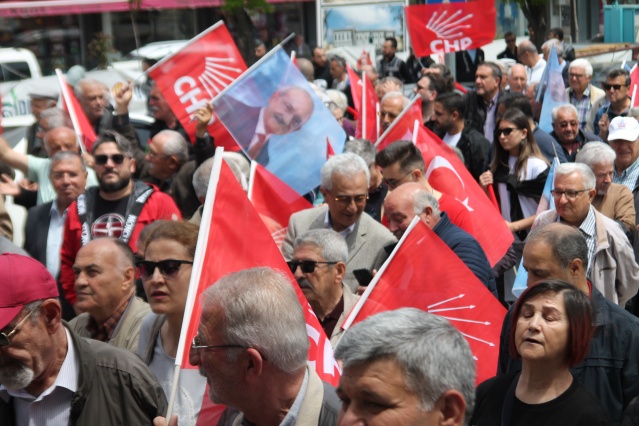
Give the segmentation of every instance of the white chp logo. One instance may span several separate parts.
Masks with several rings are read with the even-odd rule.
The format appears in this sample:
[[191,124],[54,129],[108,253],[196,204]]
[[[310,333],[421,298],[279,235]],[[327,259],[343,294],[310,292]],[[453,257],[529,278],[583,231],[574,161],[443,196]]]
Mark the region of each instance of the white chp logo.
[[469,14],[460,18],[462,11],[459,10],[448,17],[448,11],[443,11],[442,13],[434,12],[425,28],[432,32],[437,36],[438,40],[432,41],[430,47],[436,53],[448,53],[466,50],[472,44],[472,40],[468,37],[461,37],[465,34],[460,30],[472,28],[469,24],[461,25],[466,21],[473,18],[474,14]]

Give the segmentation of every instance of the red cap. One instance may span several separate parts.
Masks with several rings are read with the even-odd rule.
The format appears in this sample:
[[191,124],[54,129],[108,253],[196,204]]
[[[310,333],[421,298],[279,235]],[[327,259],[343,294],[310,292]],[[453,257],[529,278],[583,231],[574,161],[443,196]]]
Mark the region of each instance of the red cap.
[[41,263],[34,259],[26,256],[4,252],[0,257],[0,282],[2,286],[0,293],[0,329],[6,327],[18,314],[27,303],[49,298],[57,298],[59,295],[56,282],[48,271]]

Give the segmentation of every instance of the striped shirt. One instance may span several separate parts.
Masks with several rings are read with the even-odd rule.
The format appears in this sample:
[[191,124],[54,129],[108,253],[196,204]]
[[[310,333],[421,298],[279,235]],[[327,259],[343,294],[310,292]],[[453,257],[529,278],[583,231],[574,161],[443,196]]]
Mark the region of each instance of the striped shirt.
[[579,127],[582,130],[584,130],[587,124],[587,120],[591,109],[590,94],[590,83],[583,93],[581,98],[579,100],[576,96],[575,93],[572,89],[570,90],[569,101],[576,108],[578,113]]
[[[595,210],[592,204],[589,208],[588,213],[586,217],[579,227],[579,229],[585,238],[587,243],[588,251],[588,262],[587,275],[589,279],[590,273],[591,269],[592,261],[594,254],[596,242],[596,221]],[[559,216],[559,222],[561,219]]]
[[639,159],[638,159],[620,174],[619,176],[616,171],[613,174],[613,183],[621,184],[627,186],[632,192],[635,187],[639,176]]
[[42,426],[49,425],[53,426],[69,424],[71,401],[73,396],[77,389],[77,384],[79,367],[71,337],[69,331],[65,328],[67,340],[67,353],[59,372],[53,384],[40,395],[35,397],[24,390],[9,390],[0,385],[0,397],[7,401],[9,396],[13,397],[16,419],[16,426]]

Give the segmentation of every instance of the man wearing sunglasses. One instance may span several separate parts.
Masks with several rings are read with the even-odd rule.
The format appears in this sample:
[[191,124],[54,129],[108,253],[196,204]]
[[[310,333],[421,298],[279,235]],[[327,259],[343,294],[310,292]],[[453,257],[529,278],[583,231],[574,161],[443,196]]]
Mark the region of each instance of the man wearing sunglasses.
[[639,287],[639,267],[636,262],[632,248],[621,226],[613,220],[596,211],[591,203],[596,194],[596,177],[587,165],[580,163],[563,163],[556,169],[552,193],[556,208],[538,214],[531,229],[553,222],[560,222],[578,228],[586,239],[588,247],[588,263],[586,270],[587,276],[592,284],[610,301],[622,307],[636,294]]
[[606,82],[601,85],[605,93],[607,102],[597,110],[592,123],[594,129],[594,133],[600,136],[602,140],[607,141],[610,122],[617,116],[626,117],[631,106],[631,99],[629,96],[630,76],[628,71],[624,69],[616,68],[607,73]]
[[346,263],[348,259],[348,248],[343,237],[333,230],[327,229],[314,229],[296,238],[292,260],[287,262],[301,289],[330,340],[332,346],[336,345],[343,331],[340,327],[346,316],[354,306],[358,299],[342,282],[346,271]]
[[61,310],[56,283],[46,269],[35,260],[24,256],[4,253],[0,257],[0,281],[4,284],[0,295],[0,417],[2,424],[46,424],[87,426],[92,425],[150,425],[153,418],[166,412],[167,404],[163,390],[152,373],[134,353],[98,341],[83,339],[73,332],[61,319]]
[[383,247],[396,241],[390,232],[382,225],[363,212],[367,201],[370,176],[369,169],[362,158],[352,152],[333,156],[326,162],[321,171],[322,181],[320,189],[327,204],[295,213],[290,218],[286,236],[282,246],[282,252],[286,260],[291,260],[293,255],[293,245],[296,238],[311,229],[333,229],[344,237],[348,246],[348,258],[344,283],[355,293],[358,283],[353,274],[353,270],[364,269],[371,271],[380,267],[388,256]]
[[103,132],[99,140],[94,143],[92,149],[95,160],[94,166],[99,182],[99,188],[89,188],[69,207],[61,252],[60,282],[66,299],[73,305],[77,302],[74,286],[75,277],[72,268],[76,255],[80,248],[94,238],[105,237],[119,238],[135,250],[139,234],[144,226],[156,220],[181,220],[181,214],[171,197],[159,191],[153,186],[132,179],[132,174],[135,170],[136,164],[132,157],[131,142],[115,132]]

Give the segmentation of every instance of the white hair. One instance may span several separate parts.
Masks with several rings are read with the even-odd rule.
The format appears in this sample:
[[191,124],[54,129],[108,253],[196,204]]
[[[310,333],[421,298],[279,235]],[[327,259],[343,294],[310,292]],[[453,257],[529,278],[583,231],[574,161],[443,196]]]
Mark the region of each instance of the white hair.
[[591,64],[587,60],[582,58],[578,58],[571,62],[569,66],[569,70],[576,67],[584,69],[586,77],[591,77],[593,73],[593,68]]
[[366,177],[366,181],[367,189],[370,182],[370,171],[364,160],[356,154],[352,153],[345,153],[333,156],[324,164],[321,170],[321,187],[327,190],[332,190],[332,179],[334,175],[339,175],[345,177],[352,178],[360,173],[364,173]]
[[401,97],[402,99],[402,103],[404,110],[410,103],[410,99],[408,98],[402,93],[398,91],[390,91],[385,94],[382,98],[380,102],[383,102],[384,100]]
[[587,164],[591,169],[593,165],[614,163],[616,156],[615,151],[606,143],[596,141],[592,141],[585,144],[577,154],[574,162]]
[[440,215],[439,204],[436,198],[429,191],[425,190],[418,190],[413,195],[413,205],[414,213],[417,215],[421,215],[426,207],[431,207],[434,217],[439,217]]
[[331,262],[342,262],[346,263],[348,260],[348,247],[344,238],[338,233],[331,229],[315,229],[307,232],[296,238],[294,242],[294,248],[304,245],[311,245],[321,249],[324,261]]
[[173,130],[166,129],[159,132],[155,137],[162,136],[166,139],[162,149],[164,155],[169,156],[176,156],[180,164],[186,163],[189,159],[189,148],[187,143],[183,136],[178,132]]
[[565,110],[569,110],[574,113],[577,118],[579,117],[578,112],[575,106],[571,104],[565,104],[554,107],[551,112],[552,121],[553,123],[557,120],[559,112]]
[[584,189],[590,190],[596,188],[596,178],[590,167],[585,164],[581,163],[562,163],[556,168],[555,173],[555,181],[558,176],[566,176],[575,173],[579,173],[582,177],[584,185]]

